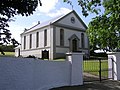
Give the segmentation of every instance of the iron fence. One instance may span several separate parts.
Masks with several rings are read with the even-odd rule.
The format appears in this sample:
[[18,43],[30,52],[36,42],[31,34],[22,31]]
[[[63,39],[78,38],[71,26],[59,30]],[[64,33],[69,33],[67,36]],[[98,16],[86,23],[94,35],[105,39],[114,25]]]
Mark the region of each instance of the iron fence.
[[84,78],[85,83],[87,81],[100,81],[101,82],[103,80],[109,79],[108,74],[109,71],[112,71],[112,68],[108,68],[108,59],[107,58],[103,58],[99,57],[100,58],[97,57],[95,57],[91,59],[85,59],[84,57],[83,64],[83,68],[84,74],[83,72]]

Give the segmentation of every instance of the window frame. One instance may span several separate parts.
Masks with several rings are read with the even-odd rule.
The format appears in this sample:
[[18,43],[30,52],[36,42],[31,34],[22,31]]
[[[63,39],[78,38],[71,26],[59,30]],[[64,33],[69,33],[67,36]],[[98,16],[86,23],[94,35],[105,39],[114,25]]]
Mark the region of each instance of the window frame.
[[29,45],[30,45],[29,47],[31,50],[32,46],[32,34],[30,34]]
[[24,36],[24,42],[23,49],[26,49],[26,36]]
[[36,32],[36,47],[39,47],[39,32]]
[[60,46],[64,46],[64,29],[60,29]]
[[84,33],[81,33],[81,47],[84,48],[85,48],[85,42]]
[[44,32],[44,46],[47,46],[47,29],[45,29]]

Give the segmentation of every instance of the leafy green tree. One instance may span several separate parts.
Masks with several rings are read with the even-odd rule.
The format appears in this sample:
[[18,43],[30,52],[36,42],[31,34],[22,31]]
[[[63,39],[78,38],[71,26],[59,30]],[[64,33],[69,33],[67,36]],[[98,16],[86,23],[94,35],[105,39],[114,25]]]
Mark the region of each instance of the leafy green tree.
[[[89,11],[90,12],[98,14],[100,10],[101,9],[95,7],[100,7],[102,2],[102,0],[76,0],[78,1],[78,5],[81,7],[83,16],[85,16],[85,17],[89,15]],[[73,5],[72,4],[72,0],[62,0],[65,2],[71,5],[72,7]]]
[[[7,29],[8,26],[9,28],[8,22],[12,20],[11,18],[15,16],[16,15],[21,14],[23,16],[28,16],[32,14],[33,14],[33,13],[35,10],[38,4],[38,0],[0,0],[0,45],[2,45],[6,43],[6,44],[13,43],[14,47],[15,46],[19,44],[16,40],[11,38],[11,35],[10,30]],[[40,6],[42,5],[40,0],[39,0]],[[1,52],[3,53],[1,49],[0,48],[0,52]]]
[[1,45],[0,48],[5,52],[14,52],[14,46],[12,45]]
[[103,6],[105,10],[103,14],[95,17],[89,24],[88,33],[91,45],[94,47],[96,46],[100,49],[103,49],[105,51],[114,51],[119,49],[120,47],[120,21],[119,23],[120,19],[120,0],[104,0],[102,3]]
[[[120,47],[120,0],[78,0],[78,5],[80,5],[82,9],[82,12],[85,17],[89,15],[89,12],[95,13],[97,14],[89,24],[88,26],[88,30],[87,30],[90,42],[91,45],[93,50],[98,49],[103,49],[105,51],[114,51],[115,49],[119,49]],[[105,8],[104,9],[104,12],[101,14],[100,15],[101,7]],[[64,0],[64,2],[66,2],[70,4],[71,4],[71,1],[69,0]]]

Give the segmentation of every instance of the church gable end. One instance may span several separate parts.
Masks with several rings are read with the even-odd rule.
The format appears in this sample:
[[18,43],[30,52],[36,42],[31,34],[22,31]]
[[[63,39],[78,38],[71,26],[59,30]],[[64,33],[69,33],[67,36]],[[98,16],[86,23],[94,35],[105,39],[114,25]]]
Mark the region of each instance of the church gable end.
[[64,27],[73,28],[74,28],[85,31],[87,28],[87,26],[85,24],[77,14],[75,11],[73,11],[71,12],[62,18],[55,22],[56,25]]

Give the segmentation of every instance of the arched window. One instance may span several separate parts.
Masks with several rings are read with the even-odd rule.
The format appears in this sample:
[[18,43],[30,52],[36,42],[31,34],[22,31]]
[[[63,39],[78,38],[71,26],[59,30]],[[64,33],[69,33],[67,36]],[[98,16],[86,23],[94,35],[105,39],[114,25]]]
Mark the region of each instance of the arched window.
[[37,32],[36,35],[36,47],[39,47],[39,32]]
[[85,46],[84,34],[85,33],[81,33],[81,48],[84,48]]
[[31,49],[32,47],[32,34],[30,34],[30,40],[29,43]]
[[47,46],[47,29],[45,29],[44,32],[44,46]]
[[24,36],[24,49],[26,49],[26,36]]
[[64,29],[60,29],[60,46],[64,46]]

